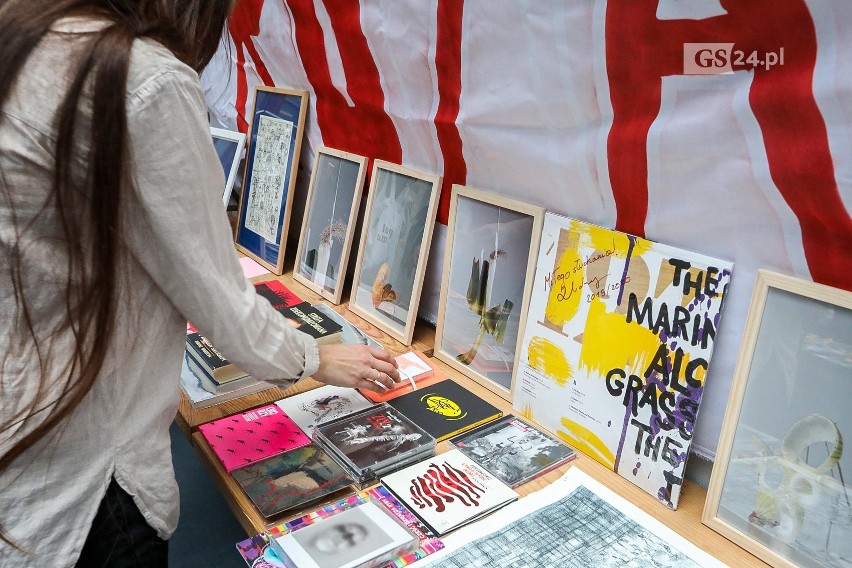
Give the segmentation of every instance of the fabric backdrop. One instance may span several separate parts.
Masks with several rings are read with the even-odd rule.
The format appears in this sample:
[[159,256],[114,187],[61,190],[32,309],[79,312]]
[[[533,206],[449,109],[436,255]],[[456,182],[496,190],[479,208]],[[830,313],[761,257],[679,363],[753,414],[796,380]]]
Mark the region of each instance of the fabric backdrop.
[[[420,314],[434,322],[451,183],[465,184],[537,203],[550,210],[736,263],[692,447],[710,457],[716,447],[756,270],[763,267],[852,290],[852,139],[852,59],[852,3],[842,0],[733,1],[705,0],[619,0],[575,2],[547,0],[240,0],[232,19],[228,41],[203,77],[214,124],[246,131],[245,113],[255,84],[307,89],[310,94],[301,183],[306,183],[315,148],[324,145],[444,175],[444,188]],[[694,74],[695,52],[684,44],[717,42],[766,62],[768,53],[783,54],[783,64],[722,66],[728,58],[712,53],[704,74]]]

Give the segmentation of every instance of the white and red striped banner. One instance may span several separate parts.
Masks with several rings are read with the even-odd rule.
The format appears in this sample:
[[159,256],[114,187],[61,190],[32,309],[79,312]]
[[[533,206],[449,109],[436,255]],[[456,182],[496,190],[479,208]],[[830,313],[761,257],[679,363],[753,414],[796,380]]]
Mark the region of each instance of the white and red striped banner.
[[[213,118],[224,126],[246,130],[245,113],[253,86],[263,84],[309,89],[311,96],[304,160],[311,161],[315,147],[322,144],[444,175],[439,221],[446,222],[451,184],[460,183],[532,201],[562,214],[736,262],[693,447],[708,455],[716,445],[756,269],[764,267],[852,290],[852,128],[852,25],[852,4],[843,0],[747,1],[613,0],[581,3],[556,0],[361,0],[240,0],[230,24],[230,45],[221,51],[203,77]],[[439,225],[421,311],[434,320],[443,233]],[[702,74],[685,74],[685,44],[728,44],[728,54],[705,53],[693,61],[710,65]],[[713,66],[740,54],[732,73],[716,73]]]

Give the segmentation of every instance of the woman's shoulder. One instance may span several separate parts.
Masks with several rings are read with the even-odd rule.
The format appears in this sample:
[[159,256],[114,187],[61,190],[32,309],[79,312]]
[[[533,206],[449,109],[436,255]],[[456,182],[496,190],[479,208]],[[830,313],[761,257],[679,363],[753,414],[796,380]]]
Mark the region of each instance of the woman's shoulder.
[[200,85],[198,75],[195,70],[179,60],[169,49],[154,40],[144,38],[135,40],[132,48],[127,83],[128,100],[148,96],[166,86],[176,84],[200,89]]

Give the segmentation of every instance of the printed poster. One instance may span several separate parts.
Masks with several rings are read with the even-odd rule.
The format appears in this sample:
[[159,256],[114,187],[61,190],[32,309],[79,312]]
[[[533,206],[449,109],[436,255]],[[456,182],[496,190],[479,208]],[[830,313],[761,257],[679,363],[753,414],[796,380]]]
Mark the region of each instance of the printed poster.
[[720,311],[733,268],[730,263],[550,213],[546,215],[513,399],[515,410],[549,429],[573,447],[584,452],[658,498],[672,509],[676,508],[693,431],[719,323]]

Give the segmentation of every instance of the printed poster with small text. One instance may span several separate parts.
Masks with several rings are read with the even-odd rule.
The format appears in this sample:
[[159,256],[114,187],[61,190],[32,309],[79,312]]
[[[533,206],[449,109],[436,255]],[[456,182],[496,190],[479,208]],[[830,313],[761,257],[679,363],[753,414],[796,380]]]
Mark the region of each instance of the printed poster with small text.
[[677,505],[699,405],[705,387],[721,311],[733,264],[548,212],[546,216],[513,397],[514,409],[544,426],[565,441],[639,486],[673,509]]

